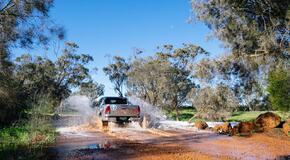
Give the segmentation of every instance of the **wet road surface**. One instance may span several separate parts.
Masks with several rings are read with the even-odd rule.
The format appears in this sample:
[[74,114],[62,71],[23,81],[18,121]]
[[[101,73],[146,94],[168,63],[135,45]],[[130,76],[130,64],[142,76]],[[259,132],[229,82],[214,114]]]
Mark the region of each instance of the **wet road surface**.
[[199,131],[193,127],[188,126],[182,127],[167,126],[159,129],[144,129],[135,124],[126,127],[119,127],[112,125],[109,131],[104,132],[95,125],[89,124],[79,124],[74,126],[64,127],[58,126],[59,135],[55,144],[49,147],[49,159],[63,159],[76,160],[85,159],[89,160],[96,159],[151,159],[162,159],[166,160],[175,159],[286,159],[290,154],[290,139],[286,137],[277,139],[279,138],[270,137],[264,134],[257,134],[250,137],[231,137],[223,135],[218,135],[208,131]]

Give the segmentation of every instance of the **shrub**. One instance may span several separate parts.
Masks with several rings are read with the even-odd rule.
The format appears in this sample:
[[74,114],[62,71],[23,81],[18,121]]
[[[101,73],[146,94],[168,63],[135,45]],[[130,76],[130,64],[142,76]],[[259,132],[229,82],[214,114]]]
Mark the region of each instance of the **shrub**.
[[268,87],[267,89],[270,95],[270,97],[269,97],[272,104],[273,109],[283,111],[289,111],[290,109],[290,92],[289,94],[290,88],[290,72],[282,69],[278,69],[270,72],[268,80]]
[[[42,152],[42,147],[47,144],[54,142],[56,135],[55,129],[51,123],[51,119],[48,113],[52,112],[52,106],[53,108],[52,101],[46,96],[41,96],[35,104],[33,104],[30,110],[26,112],[29,118],[19,121],[13,125],[0,129],[0,159],[7,156],[11,159],[18,159],[18,157],[22,157],[31,156],[37,152]],[[30,159],[32,158],[27,158]]]
[[211,120],[222,120],[230,116],[231,116],[232,112],[238,107],[238,102],[232,90],[231,91],[228,87],[222,86],[216,86],[218,87],[214,88],[207,87],[199,90],[193,98],[193,104],[195,107],[197,111],[196,118],[201,118]]

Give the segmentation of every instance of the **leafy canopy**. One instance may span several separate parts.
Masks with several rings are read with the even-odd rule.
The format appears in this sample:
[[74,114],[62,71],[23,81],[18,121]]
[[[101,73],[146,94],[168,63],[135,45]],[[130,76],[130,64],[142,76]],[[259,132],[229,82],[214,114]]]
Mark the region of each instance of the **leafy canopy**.
[[285,58],[289,58],[289,23],[290,12],[289,7],[290,1],[286,0],[210,0],[192,0],[192,10],[197,18],[202,21],[211,29],[218,38],[224,42],[226,46],[233,50],[233,54],[240,55],[247,54],[245,55],[254,54],[273,55],[276,57]]

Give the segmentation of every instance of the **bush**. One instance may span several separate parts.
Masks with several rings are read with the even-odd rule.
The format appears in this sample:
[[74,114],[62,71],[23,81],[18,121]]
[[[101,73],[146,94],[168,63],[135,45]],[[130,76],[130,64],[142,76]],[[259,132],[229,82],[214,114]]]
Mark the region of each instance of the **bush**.
[[42,152],[42,147],[47,144],[54,142],[56,135],[55,129],[52,124],[50,116],[47,114],[52,112],[52,106],[53,108],[52,102],[47,96],[43,96],[34,104],[33,104],[30,110],[26,112],[29,118],[25,120],[20,121],[11,126],[0,129],[0,157],[10,157],[10,159],[18,159],[19,156],[25,157],[29,155],[31,160],[32,154],[37,154]]
[[199,118],[211,120],[222,120],[230,116],[231,116],[232,112],[238,107],[238,102],[235,96],[234,95],[233,91],[228,88],[224,86],[218,86],[215,88],[209,88],[211,87],[204,88],[198,91],[196,95],[194,95],[193,100],[193,104],[197,110],[197,114],[194,117]]
[[272,104],[273,109],[283,111],[289,111],[290,109],[290,93],[289,95],[290,87],[290,75],[289,71],[286,71],[282,69],[278,69],[270,72],[269,76],[268,81],[269,84],[267,89],[270,94],[270,97],[269,97]]
[[35,128],[33,122],[29,121],[30,122],[25,122],[19,123],[7,128],[4,128],[0,129],[0,153],[3,151],[13,151],[23,147],[30,149],[36,148],[46,144],[51,143],[54,141],[56,133],[55,130],[51,124],[44,121],[40,121],[38,122],[39,126]]

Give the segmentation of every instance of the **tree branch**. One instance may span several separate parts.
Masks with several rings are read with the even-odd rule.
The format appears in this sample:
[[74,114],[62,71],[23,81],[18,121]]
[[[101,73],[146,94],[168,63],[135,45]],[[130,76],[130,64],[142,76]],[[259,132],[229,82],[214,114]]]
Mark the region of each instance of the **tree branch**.
[[14,0],[10,0],[0,11],[0,13],[1,15],[3,11],[4,12],[7,8],[8,9],[14,6],[16,4],[12,3],[13,1]]

